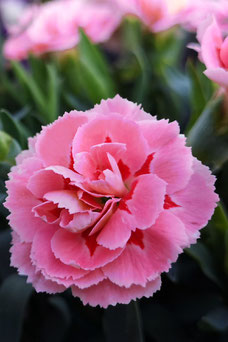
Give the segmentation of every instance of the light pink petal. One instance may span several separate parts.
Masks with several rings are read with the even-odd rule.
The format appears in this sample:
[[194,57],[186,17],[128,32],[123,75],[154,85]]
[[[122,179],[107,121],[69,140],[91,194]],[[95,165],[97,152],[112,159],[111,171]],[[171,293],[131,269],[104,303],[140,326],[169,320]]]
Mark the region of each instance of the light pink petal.
[[115,211],[117,206],[116,204],[120,201],[120,199],[114,198],[112,199],[107,201],[101,213],[100,214],[101,217],[95,225],[91,231],[89,235],[92,235],[96,233],[103,228]]
[[11,168],[11,172],[8,175],[10,180],[15,178],[15,179],[19,180],[25,184],[26,185],[28,181],[28,180],[34,173],[43,168],[43,164],[41,160],[39,158],[35,157],[29,157],[27,158],[22,160],[19,165],[14,166]]
[[114,250],[110,250],[96,244],[96,240],[92,235],[93,241],[86,244],[87,240],[80,234],[74,234],[63,229],[59,229],[54,235],[51,242],[52,249],[55,255],[55,257],[60,259],[64,263],[71,266],[80,267],[86,270],[93,270],[102,266],[118,257],[123,250],[120,248]]
[[205,69],[204,73],[207,77],[216,83],[223,87],[228,88],[228,71],[222,68],[210,68],[206,70]]
[[66,113],[52,124],[47,126],[43,128],[37,140],[36,146],[36,150],[38,155],[44,162],[45,166],[54,165],[59,165],[67,167],[70,165],[71,159],[71,147],[72,141],[79,127],[84,124],[88,121],[87,117],[81,112],[75,112],[75,111],[70,113]]
[[164,199],[166,188],[166,183],[153,174],[146,174],[138,177],[136,182],[133,184],[132,189],[128,195],[120,202],[118,210],[113,214],[106,225],[99,234],[97,239],[98,243],[107,248],[114,249],[119,247],[123,247],[131,235],[131,231],[137,228],[141,229],[145,229],[151,226],[155,221],[163,209]]
[[97,269],[93,271],[91,271],[83,277],[74,281],[74,286],[75,284],[78,288],[83,289],[87,288],[91,286],[96,285],[102,281],[106,278],[101,269]]
[[56,165],[58,166],[50,166],[46,168],[46,170],[50,170],[57,174],[62,176],[64,179],[68,179],[72,181],[73,182],[78,183],[82,181],[83,181],[83,177],[75,172],[65,167]]
[[92,111],[92,113],[94,113],[100,115],[110,115],[110,113],[116,113],[122,115],[124,118],[129,119],[134,121],[147,120],[154,120],[154,117],[147,113],[142,109],[141,110],[141,105],[138,105],[123,98],[118,95],[116,95],[113,99],[103,100],[102,100],[100,104],[96,105]]
[[74,215],[70,215],[67,210],[63,210],[61,214],[61,217],[60,226],[73,232],[77,233],[82,231],[90,227],[96,223],[101,214],[98,212],[94,212],[90,210],[73,214]]
[[50,170],[47,170],[43,169],[38,171],[31,177],[30,178],[28,182],[27,187],[33,194],[35,197],[39,198],[43,198],[44,194],[50,191],[64,189],[64,180],[62,176],[57,174]]
[[145,137],[150,148],[150,153],[155,152],[160,148],[168,143],[173,139],[177,137],[179,133],[179,127],[177,121],[169,123],[168,120],[161,119],[163,120],[145,120],[139,123],[140,126],[144,136]]
[[96,209],[102,209],[102,206],[98,199],[81,190],[80,189],[77,193],[79,199],[91,207],[95,208]]
[[42,272],[37,271],[30,260],[31,244],[16,242],[11,248],[11,266],[17,267],[19,274],[28,276],[27,282],[32,283],[37,292],[41,292],[54,293],[62,292],[66,289],[65,286],[57,284],[56,282],[47,279],[40,273]]
[[19,235],[22,241],[29,242],[33,241],[33,237],[37,230],[44,228],[48,229],[48,225],[44,221],[39,218],[35,217],[35,215],[32,211],[33,208],[42,203],[33,196],[29,190],[24,186],[23,182],[15,180],[16,176],[15,174],[14,180],[7,181],[8,195],[7,199],[4,205],[12,212],[8,217],[10,225]]
[[90,153],[86,152],[80,152],[82,153],[78,153],[73,157],[74,159],[74,168],[77,172],[85,177],[92,178],[93,178],[97,168],[96,165],[96,164],[92,157]]
[[161,282],[160,277],[156,279],[147,283],[146,287],[136,286],[138,285],[133,285],[127,289],[124,287],[120,287],[114,284],[108,280],[104,280],[97,285],[92,286],[86,289],[82,289],[82,290],[75,286],[72,287],[72,292],[74,296],[79,297],[82,301],[84,305],[88,304],[92,306],[96,306],[98,305],[106,309],[110,305],[116,305],[117,303],[124,304],[128,304],[131,300],[135,300],[144,297],[148,298],[152,296],[154,292],[160,289]]
[[172,195],[172,200],[180,206],[175,208],[170,209],[174,214],[180,218],[185,225],[186,229],[186,232],[188,235],[191,243],[195,242],[199,235],[199,229],[205,226],[212,215],[219,199],[216,193],[214,193],[214,186],[215,178],[207,167],[203,165],[196,159],[194,159],[193,168],[194,172],[186,188]]
[[87,271],[67,265],[63,263],[58,259],[56,259],[51,249],[51,240],[56,230],[49,227],[49,229],[44,230],[40,230],[35,236],[32,245],[31,254],[30,256],[33,264],[37,270],[41,271],[44,276],[46,276],[62,285],[66,286],[70,286],[75,283],[73,281],[82,277],[88,273]]
[[35,217],[39,217],[40,218],[46,222],[50,224],[58,222],[60,213],[58,208],[57,205],[52,203],[52,202],[47,201],[42,203],[37,205],[38,206],[33,207],[32,212],[34,213]]
[[207,68],[213,68],[222,67],[222,64],[219,55],[219,51],[221,47],[222,43],[222,35],[217,23],[215,19],[212,22],[205,31],[202,38],[201,43],[201,57]]
[[228,37],[226,37],[223,42],[221,48],[220,53],[220,57],[223,64],[226,69],[228,68]]
[[70,190],[62,190],[58,191],[53,191],[46,193],[44,197],[45,199],[54,203],[58,205],[58,208],[63,208],[68,209],[70,214],[73,214],[79,212],[86,211],[91,208],[90,207],[82,201],[78,199],[76,191]]
[[112,156],[116,161],[118,163],[122,156],[125,154],[126,150],[126,145],[122,143],[120,143],[114,142],[116,143],[108,142],[110,143],[105,143],[96,145],[91,147],[91,155],[96,163],[97,167],[99,170],[103,170],[109,168],[110,164],[107,154],[108,153],[112,155]]
[[139,126],[135,122],[125,119],[118,114],[110,114],[107,116],[96,117],[96,118],[85,125],[79,128],[75,136],[73,143],[73,156],[80,152],[89,152],[91,147],[92,146],[104,143],[107,139],[107,138],[114,142],[126,144],[127,151],[123,157],[122,156],[122,160],[132,171],[137,171],[139,167],[143,162],[145,160],[148,153],[148,147],[146,141],[141,132]]
[[155,153],[153,160],[151,163],[151,172],[155,173],[159,177],[168,183],[167,186],[167,193],[170,194],[176,191],[183,189],[187,184],[189,180],[192,173],[192,160],[193,160],[190,148],[185,146],[185,137],[178,137],[178,138],[166,145]]
[[169,212],[163,212],[152,227],[142,232],[142,239],[133,243],[128,243],[123,252],[117,259],[103,267],[102,269],[105,275],[114,283],[120,286],[130,287],[132,284],[145,286],[148,280],[155,279],[161,273],[169,270],[171,262],[175,262],[179,253],[182,251],[183,246],[186,246],[188,241],[185,231],[185,226],[179,219]]

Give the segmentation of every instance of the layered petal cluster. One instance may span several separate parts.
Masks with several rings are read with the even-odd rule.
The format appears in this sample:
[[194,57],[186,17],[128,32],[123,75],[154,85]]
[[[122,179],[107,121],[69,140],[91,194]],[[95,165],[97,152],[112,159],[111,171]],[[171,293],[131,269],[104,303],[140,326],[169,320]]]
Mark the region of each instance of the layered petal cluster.
[[[55,0],[44,4],[28,6],[21,17],[19,23],[12,28],[10,36],[5,42],[3,50],[4,56],[8,59],[21,60],[27,58],[30,53],[38,55],[52,51],[57,51],[70,49],[77,45],[79,41],[79,27],[83,28],[86,33],[94,43],[100,43],[108,40],[119,24],[121,20],[120,14],[114,5],[106,1],[86,0]],[[115,15],[112,14],[115,10]]]
[[197,37],[200,44],[198,45],[195,44],[189,45],[198,51],[200,60],[205,64],[206,68],[204,74],[213,81],[223,87],[227,89],[228,87],[228,36],[224,34],[217,21],[215,17],[210,17],[202,23],[198,28]]
[[29,150],[22,152],[17,159],[17,165],[12,169],[7,182],[8,195],[5,205],[10,211],[9,220],[14,233],[11,251],[11,265],[17,268],[20,274],[26,275],[37,291],[56,293],[71,287],[74,296],[80,297],[84,304],[97,305],[104,307],[118,303],[127,303],[131,300],[144,296],[149,297],[160,288],[160,276],[162,272],[167,271],[185,247],[195,242],[199,235],[199,229],[206,225],[214,210],[218,197],[214,192],[214,178],[208,169],[192,156],[190,148],[185,146],[185,137],[179,134],[179,127],[177,122],[170,123],[166,120],[158,120],[145,112],[138,105],[116,96],[97,105],[91,111],[66,113],[52,124],[47,126],[34,138],[29,140]]
[[121,1],[123,0],[113,0],[120,8],[124,14],[129,14],[137,16],[152,32],[158,32],[169,29],[171,27],[179,23],[180,19],[180,15],[185,10],[189,0],[135,0]]

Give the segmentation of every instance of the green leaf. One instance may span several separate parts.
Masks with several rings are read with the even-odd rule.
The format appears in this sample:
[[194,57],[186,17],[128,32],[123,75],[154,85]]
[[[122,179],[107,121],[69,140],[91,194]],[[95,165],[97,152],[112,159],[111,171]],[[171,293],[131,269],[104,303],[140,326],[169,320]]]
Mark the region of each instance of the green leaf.
[[223,282],[218,272],[216,263],[210,251],[207,246],[200,242],[196,243],[198,244],[193,245],[189,248],[186,249],[185,252],[196,260],[205,275],[222,289],[224,286]]
[[57,70],[54,64],[48,64],[47,67],[47,72],[48,78],[47,85],[48,83],[47,96],[47,109],[49,121],[52,122],[58,118],[59,114],[59,88],[60,82],[58,77]]
[[205,96],[203,87],[198,73],[192,62],[188,59],[186,66],[190,81],[190,88],[191,108],[191,115],[190,120],[187,127],[187,131],[189,131],[195,123],[199,117],[206,105],[206,96]]
[[16,140],[15,140],[10,136],[6,133],[2,131],[0,131],[0,162],[7,162],[12,165],[14,164],[15,160],[15,158],[21,150],[19,145]]
[[187,142],[189,146],[192,146],[193,155],[200,159],[203,163],[208,165],[215,169],[219,169],[228,159],[228,124],[223,121],[222,108],[223,98],[219,98],[209,102],[205,109],[190,131],[188,137]]
[[219,332],[219,333],[228,331],[228,307],[227,307],[223,305],[211,311],[206,315],[203,317],[199,323],[199,325],[203,330]]
[[84,90],[87,94],[90,100],[91,100],[95,103],[100,102],[101,99],[104,99],[115,96],[115,86],[109,71],[109,69],[106,61],[97,47],[93,45],[83,31],[84,30],[80,30],[80,42],[78,46],[79,54],[79,71],[80,81],[82,85]]
[[143,342],[143,337],[142,333],[141,320],[138,304],[137,302],[132,301],[127,305],[121,305],[119,304],[114,307],[109,307],[105,310],[104,315],[104,319],[103,323],[105,336],[107,342],[116,342],[114,341],[123,342],[129,341],[134,342]]
[[10,342],[8,341],[16,342],[20,342],[21,335],[25,312],[26,307],[33,290],[31,285],[27,284],[24,278],[15,274],[13,274],[6,279],[3,283],[0,288],[0,330],[1,342]]
[[23,147],[25,147],[26,146],[27,138],[26,130],[24,129],[22,125],[13,118],[8,111],[2,109],[1,111],[0,109],[0,128],[10,135],[16,140],[17,140],[19,144]]

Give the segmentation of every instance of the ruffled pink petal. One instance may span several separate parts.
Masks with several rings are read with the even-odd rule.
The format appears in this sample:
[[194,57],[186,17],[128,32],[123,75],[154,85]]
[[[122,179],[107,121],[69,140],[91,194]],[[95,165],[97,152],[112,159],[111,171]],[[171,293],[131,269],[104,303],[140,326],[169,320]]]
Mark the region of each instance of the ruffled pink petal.
[[55,228],[49,227],[49,229],[41,230],[35,235],[32,245],[31,253],[30,257],[33,265],[35,266],[37,270],[41,271],[44,276],[46,276],[62,285],[66,286],[70,286],[74,284],[74,280],[78,279],[86,275],[88,272],[82,269],[77,268],[67,265],[63,263],[58,259],[56,259],[51,249],[51,240],[56,230]]
[[147,283],[145,287],[134,285],[133,284],[130,288],[120,287],[114,284],[108,280],[104,280],[97,285],[92,286],[86,289],[82,289],[82,290],[75,286],[72,287],[72,294],[77,297],[81,299],[84,305],[88,304],[92,306],[96,306],[98,305],[106,309],[110,305],[116,305],[117,303],[124,304],[128,304],[131,300],[135,300],[145,296],[147,298],[152,296],[154,292],[160,289],[161,284],[160,277],[156,279]]
[[65,179],[69,179],[71,181],[76,183],[76,184],[81,182],[83,181],[83,177],[75,172],[65,167],[56,165],[58,166],[50,166],[46,168],[46,170],[50,170],[57,174],[62,176]]
[[96,164],[91,155],[89,152],[80,152],[82,153],[78,153],[73,157],[74,159],[74,164],[73,166],[75,170],[76,171],[80,174],[84,176],[84,177],[93,178],[97,168],[96,165]]
[[41,292],[54,293],[62,292],[66,289],[65,286],[57,284],[56,282],[47,279],[38,271],[34,267],[31,262],[30,256],[31,248],[31,244],[28,243],[14,242],[14,244],[11,248],[11,266],[18,268],[19,274],[28,276],[27,282],[32,283],[37,292]]
[[28,242],[32,242],[35,234],[38,230],[44,228],[48,229],[48,225],[43,221],[39,218],[35,217],[35,215],[32,211],[33,208],[42,203],[33,196],[29,190],[25,188],[24,183],[16,180],[7,181],[8,194],[9,194],[5,203],[5,207],[9,209],[11,213],[8,217],[10,225],[19,235],[22,241]]
[[202,37],[201,44],[201,57],[207,68],[213,68],[222,67],[222,64],[220,58],[219,53],[222,43],[222,35],[218,25],[215,19],[212,22],[205,31]]
[[185,137],[178,137],[178,138],[166,145],[154,154],[153,160],[150,166],[152,172],[162,179],[167,182],[167,193],[171,194],[176,191],[183,189],[187,184],[191,176],[192,172],[192,160],[193,160],[190,148],[185,146]]
[[145,229],[151,226],[155,221],[163,209],[164,199],[166,188],[166,183],[153,174],[139,176],[134,184],[133,183],[132,189],[128,195],[120,202],[118,210],[114,213],[106,225],[99,234],[97,240],[99,244],[107,248],[114,249],[119,247],[123,247],[128,240],[131,234],[131,231],[137,228],[141,229]]
[[118,143],[116,142],[114,143],[110,142],[108,143],[104,143],[96,145],[91,147],[91,155],[96,163],[98,170],[102,170],[106,169],[110,167],[110,161],[109,161],[107,153],[108,153],[116,160],[117,164],[121,158],[126,152],[126,144],[122,143]]
[[71,216],[67,210],[63,210],[61,213],[61,220],[59,224],[62,227],[69,230],[74,233],[77,233],[83,231],[88,228],[95,224],[98,219],[101,215],[99,212],[94,212],[90,210],[73,214]]
[[28,182],[27,187],[32,193],[35,197],[39,198],[43,198],[44,194],[50,191],[64,189],[64,180],[62,176],[57,174],[50,170],[47,170],[43,169],[38,171],[31,177],[30,178]]
[[114,142],[126,144],[127,151],[121,160],[133,171],[131,172],[136,171],[146,158],[148,150],[148,147],[146,141],[143,136],[138,125],[135,122],[125,119],[119,115],[109,113],[109,116],[105,116],[97,117],[85,125],[79,128],[75,136],[73,143],[73,156],[80,152],[89,152],[91,147],[92,146],[104,143],[108,137],[112,142]]
[[59,229],[54,235],[51,242],[52,249],[56,258],[58,258],[64,263],[71,266],[80,267],[86,270],[93,270],[102,266],[112,261],[120,255],[123,249],[119,248],[114,250],[110,250],[96,244],[95,238],[92,242],[86,240],[81,234],[74,234],[63,229]]
[[102,206],[98,199],[81,190],[80,189],[77,193],[79,199],[91,207],[93,207],[95,209],[102,209]]
[[84,289],[94,285],[96,285],[102,281],[106,278],[104,274],[101,269],[97,269],[93,271],[91,271],[83,277],[74,281],[74,285],[75,285],[80,289]]
[[147,113],[142,109],[141,110],[141,105],[138,105],[121,97],[117,94],[113,99],[103,100],[102,100],[100,104],[96,105],[91,111],[91,112],[96,114],[97,115],[110,115],[110,113],[115,113],[119,114],[125,118],[131,120],[135,121],[146,120],[154,120],[154,117]]
[[140,126],[144,136],[145,137],[150,148],[150,153],[155,152],[163,146],[165,145],[178,136],[179,132],[179,127],[177,121],[169,123],[168,120],[161,119],[163,120],[145,120],[139,123]]
[[26,185],[30,177],[36,172],[43,168],[43,164],[41,160],[39,158],[35,157],[31,157],[24,159],[22,157],[22,160],[20,164],[12,167],[11,170],[11,171],[8,175],[10,180],[15,179],[19,181],[24,183],[26,187]]
[[68,210],[70,214],[74,214],[78,212],[81,212],[89,210],[90,208],[88,205],[78,199],[76,191],[68,190],[60,190],[58,191],[52,191],[45,194],[44,198],[48,201],[50,201],[58,205],[58,208],[63,208],[68,209]]
[[210,79],[216,83],[223,87],[228,88],[228,71],[220,67],[216,68],[210,68],[204,71],[204,74]]
[[58,208],[57,205],[49,201],[47,201],[42,203],[37,205],[38,206],[33,207],[32,212],[34,213],[35,217],[38,217],[50,224],[59,222],[59,217],[60,213]]
[[142,232],[143,236],[141,241],[136,241],[133,243],[128,243],[123,252],[117,259],[103,267],[102,269],[105,275],[114,283],[120,286],[130,287],[132,284],[145,286],[148,280],[154,279],[161,273],[169,270],[171,262],[176,261],[178,255],[186,245],[188,241],[185,231],[185,226],[179,219],[169,212],[163,212],[152,227]]
[[193,168],[194,172],[186,188],[172,195],[172,200],[180,206],[175,208],[170,209],[174,214],[180,218],[185,225],[186,231],[192,244],[199,236],[199,229],[205,226],[212,215],[216,206],[216,204],[219,200],[218,195],[214,191],[214,186],[215,178],[207,167],[203,165],[196,159],[194,159]]
[[44,127],[38,137],[36,145],[36,150],[38,155],[44,162],[45,166],[54,165],[59,165],[67,167],[70,165],[71,157],[71,144],[74,136],[81,125],[85,124],[88,120],[85,114],[81,112],[73,112],[67,113],[62,117],[57,120],[52,124]]

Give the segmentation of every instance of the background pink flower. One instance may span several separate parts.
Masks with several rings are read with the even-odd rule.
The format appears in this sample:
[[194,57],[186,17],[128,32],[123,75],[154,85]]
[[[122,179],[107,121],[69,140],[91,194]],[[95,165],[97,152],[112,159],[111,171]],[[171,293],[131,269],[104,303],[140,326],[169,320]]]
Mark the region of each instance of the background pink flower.
[[190,148],[185,146],[185,137],[179,134],[179,125],[175,122],[170,123],[166,120],[158,120],[145,112],[138,106],[117,96],[113,99],[103,101],[88,112],[73,111],[62,116],[52,124],[43,128],[37,136],[29,141],[29,150],[22,152],[17,159],[17,164],[12,170],[7,183],[8,195],[5,205],[10,211],[9,219],[13,232],[11,265],[17,267],[20,274],[26,275],[37,291],[52,293],[61,292],[70,287],[74,296],[80,297],[84,304],[97,305],[104,307],[118,303],[127,303],[131,300],[144,296],[149,297],[160,288],[160,276],[162,272],[167,271],[185,247],[195,242],[199,235],[199,229],[206,225],[214,210],[218,197],[214,192],[214,178],[208,169],[192,156]]
[[228,37],[224,37],[222,31],[217,22],[216,19],[211,17],[204,21],[198,29],[197,37],[200,43],[200,46],[193,44],[192,47],[196,49],[199,53],[199,57],[201,61],[205,64],[206,68],[204,74],[213,81],[217,83],[221,86],[227,88],[228,86]]
[[122,10],[124,14],[131,14],[136,16],[142,20],[153,32],[157,32],[165,30],[175,25],[179,22],[176,18],[179,18],[179,14],[185,9],[188,0],[174,0],[170,1],[166,0],[130,0],[125,2],[120,0],[112,0],[117,3]]
[[[60,1],[53,1],[45,3],[39,6],[28,6],[18,25],[14,27],[10,37],[5,43],[3,52],[6,58],[19,60],[27,58],[29,53],[39,55],[47,52],[63,50],[73,48],[79,41],[79,27],[83,28],[92,41],[96,43],[100,43],[108,40],[119,24],[122,17],[113,5],[105,1],[67,0]],[[112,14],[115,9],[115,15]]]

